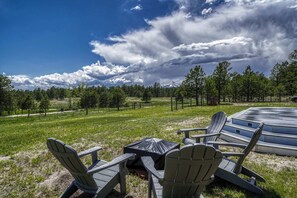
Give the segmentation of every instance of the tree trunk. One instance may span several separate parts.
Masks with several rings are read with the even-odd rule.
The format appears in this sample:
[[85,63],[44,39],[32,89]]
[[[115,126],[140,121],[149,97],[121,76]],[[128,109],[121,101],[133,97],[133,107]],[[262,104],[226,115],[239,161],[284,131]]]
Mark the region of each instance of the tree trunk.
[[199,101],[199,97],[197,88],[196,87],[195,94],[196,106],[200,105],[199,104],[198,99]]
[[220,104],[221,94],[220,88],[218,91],[218,104]]
[[88,115],[88,108],[86,108],[86,115]]
[[171,95],[171,111],[173,111],[173,97]]
[[182,100],[181,98],[182,102],[181,100],[182,104],[182,110],[183,108],[183,103],[184,101],[182,96]]

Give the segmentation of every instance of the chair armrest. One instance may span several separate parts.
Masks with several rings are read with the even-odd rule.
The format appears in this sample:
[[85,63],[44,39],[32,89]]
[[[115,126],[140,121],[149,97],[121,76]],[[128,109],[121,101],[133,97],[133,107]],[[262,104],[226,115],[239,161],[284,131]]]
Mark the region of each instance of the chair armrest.
[[239,157],[244,155],[244,153],[230,152],[222,152],[223,156],[227,157],[232,156]]
[[103,149],[101,148],[103,147],[95,147],[88,149],[84,151],[78,153],[78,156],[81,157],[82,157],[89,154],[96,152]]
[[132,153],[127,153],[125,154],[124,154],[120,156],[115,158],[111,161],[105,164],[104,164],[101,166],[94,168],[91,169],[86,172],[89,174],[94,174],[94,173],[105,169],[116,165],[121,163],[125,163],[128,160],[132,160],[134,159],[136,154]]
[[91,154],[92,158],[92,162],[93,164],[97,162],[98,158],[97,155],[97,151],[101,150],[103,148],[101,147],[94,147],[92,148],[91,148],[87,150],[83,151],[79,153],[78,154],[79,157],[81,157],[85,156],[89,154]]
[[211,144],[217,146],[225,146],[238,147],[243,149],[246,148],[247,145],[243,144],[236,143],[222,142],[210,141],[208,142],[207,143],[207,144]]
[[177,131],[177,134],[180,134],[184,132],[191,131],[197,131],[202,130],[206,131],[208,129],[206,128],[190,128],[188,129],[179,129],[181,130]]
[[178,134],[184,133],[185,134],[185,138],[189,138],[189,132],[193,131],[197,131],[202,130],[206,132],[207,128],[192,128],[188,129],[179,129],[181,130],[177,131],[177,135]]
[[153,175],[158,178],[159,181],[163,181],[164,177],[155,169],[154,164],[155,164],[151,157],[149,156],[143,156],[145,157],[141,157],[142,162],[147,171],[149,172]]
[[210,134],[206,134],[194,135],[190,137],[195,138],[197,143],[200,143],[200,139],[202,138],[215,136],[219,136],[221,134],[219,133],[214,133]]

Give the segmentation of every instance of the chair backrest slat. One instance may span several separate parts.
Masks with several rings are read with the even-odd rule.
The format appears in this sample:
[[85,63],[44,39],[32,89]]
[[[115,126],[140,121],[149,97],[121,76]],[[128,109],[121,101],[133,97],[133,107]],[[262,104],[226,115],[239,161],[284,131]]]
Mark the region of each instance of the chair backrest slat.
[[79,185],[89,189],[93,189],[93,190],[97,189],[97,186],[94,180],[91,175],[87,174],[87,169],[83,164],[79,158],[76,151],[70,146],[59,140],[53,138],[49,138],[47,141],[47,146],[48,148],[57,159],[71,174],[75,179],[78,184]]
[[[220,133],[224,126],[227,120],[227,115],[223,112],[218,112],[212,116],[211,122],[207,129],[207,134],[218,133]],[[213,141],[215,141],[217,138],[217,136],[211,136],[213,137],[208,137],[204,138],[204,142]]]
[[241,166],[243,162],[246,157],[254,147],[258,141],[262,133],[262,132],[264,125],[263,123],[260,123],[258,127],[255,131],[253,135],[250,140],[249,144],[247,146],[243,151],[244,155],[240,157],[239,158],[237,161],[236,165],[234,169],[234,173],[238,174],[239,173],[240,173]]
[[222,160],[222,153],[211,146],[203,144],[197,144],[185,146],[179,150],[177,149],[171,151],[166,155],[165,162],[164,176],[163,187],[163,197],[189,197],[196,196],[200,195],[206,185],[211,182],[211,177],[214,173]]

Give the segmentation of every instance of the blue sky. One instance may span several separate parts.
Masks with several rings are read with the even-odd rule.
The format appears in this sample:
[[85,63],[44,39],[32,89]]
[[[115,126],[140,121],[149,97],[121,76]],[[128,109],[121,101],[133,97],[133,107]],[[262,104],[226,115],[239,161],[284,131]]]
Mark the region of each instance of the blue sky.
[[191,67],[200,63],[209,75],[219,61],[227,60],[231,62],[234,71],[242,71],[247,65],[251,65],[253,69],[268,74],[275,63],[286,60],[287,56],[292,50],[297,48],[297,0],[282,1],[278,0],[142,0],[94,0],[82,1],[78,0],[50,1],[30,0],[26,1],[18,0],[0,0],[0,72],[9,76],[16,88],[31,89],[38,87],[45,88],[52,86],[69,87],[83,83],[91,85],[143,84],[148,85],[157,81],[164,85],[173,81],[180,82]]
[[86,1],[76,0],[50,1],[30,0],[26,1],[18,0],[1,0],[0,7],[1,24],[0,39],[1,37],[0,60],[1,69],[4,73],[15,75],[19,74],[36,75],[41,75],[53,73],[70,72],[79,69],[84,65],[90,64],[102,59],[91,52],[92,48],[88,43],[92,40],[99,40],[103,42],[109,42],[105,39],[111,35],[118,35],[130,30],[147,26],[143,18],[151,19],[157,16],[167,15],[173,9],[178,7],[172,3],[146,0],[141,2],[144,9],[140,11],[130,9],[141,4],[137,1],[109,0],[90,0]]

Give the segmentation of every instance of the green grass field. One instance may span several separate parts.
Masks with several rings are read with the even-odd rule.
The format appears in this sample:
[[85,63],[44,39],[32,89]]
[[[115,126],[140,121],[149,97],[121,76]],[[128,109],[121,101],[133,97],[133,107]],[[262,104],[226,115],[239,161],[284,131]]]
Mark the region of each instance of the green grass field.
[[[208,124],[212,115],[219,111],[224,111],[229,115],[252,106],[284,106],[297,107],[294,103],[259,103],[215,106],[189,107],[171,112],[168,97],[160,100],[153,100],[152,104],[136,110],[129,108],[119,111],[104,109],[92,110],[87,117],[83,111],[56,115],[49,115],[45,117],[33,116],[29,118],[0,118],[0,197],[57,197],[67,186],[72,179],[54,157],[47,151],[46,144],[47,138],[52,137],[57,138],[72,146],[78,151],[99,145],[104,148],[99,154],[100,158],[109,160],[122,153],[122,148],[127,144],[146,137],[155,137],[177,142],[181,142],[182,138],[175,133],[179,128],[192,127],[202,127]],[[258,183],[266,192],[265,197],[296,197],[297,193],[297,162],[296,158],[262,154],[252,152],[245,162],[246,166],[266,177],[267,183]],[[236,187],[221,180],[216,180],[204,192],[204,197],[254,197],[255,195]],[[128,175],[128,196],[137,197],[146,197],[147,191],[147,182],[133,175]],[[90,163],[90,158],[84,158],[85,163]]]

